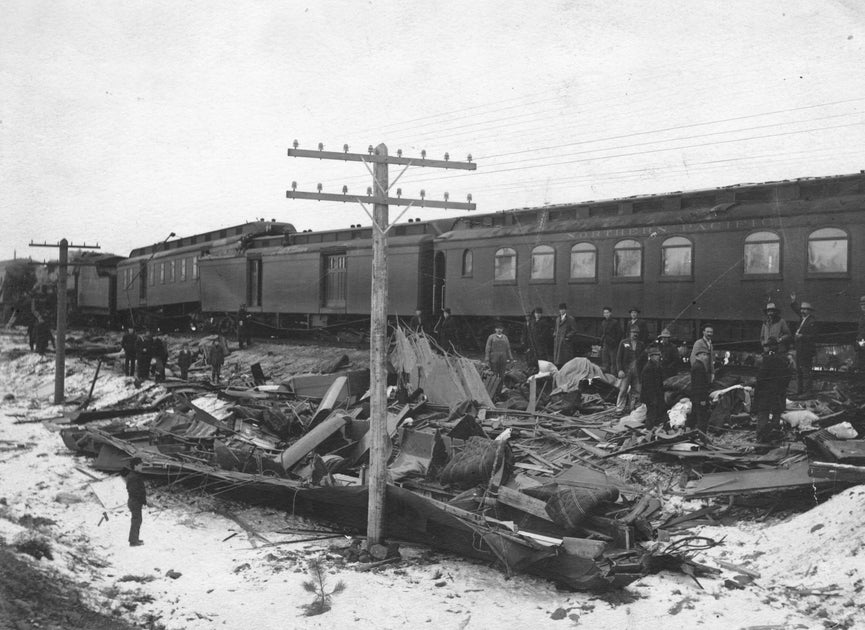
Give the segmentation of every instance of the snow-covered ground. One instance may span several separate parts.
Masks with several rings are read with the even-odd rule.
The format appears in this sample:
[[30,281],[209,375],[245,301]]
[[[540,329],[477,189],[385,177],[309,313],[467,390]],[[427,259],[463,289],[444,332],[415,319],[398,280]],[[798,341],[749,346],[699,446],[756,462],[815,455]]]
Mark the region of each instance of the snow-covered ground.
[[[865,538],[865,485],[851,488],[808,512],[785,519],[743,523],[732,527],[706,527],[694,532],[726,542],[694,558],[712,567],[716,558],[747,567],[761,576],[738,591],[724,585],[739,574],[725,569],[719,578],[700,580],[702,588],[686,575],[663,573],[641,579],[623,591],[603,596],[559,591],[552,583],[528,576],[508,577],[499,569],[414,547],[401,549],[405,561],[363,573],[327,548],[331,545],[348,546],[350,539],[266,545],[261,538],[251,538],[235,521],[219,514],[228,510],[253,526],[267,540],[276,543],[312,537],[311,533],[288,535],[278,531],[287,527],[312,529],[312,523],[272,509],[250,508],[195,491],[168,487],[150,488],[151,505],[145,509],[141,548],[127,546],[128,513],[123,506],[107,511],[90,486],[107,476],[90,468],[87,459],[68,452],[51,423],[15,423],[23,419],[59,417],[64,408],[52,406],[54,361],[31,354],[10,356],[9,349],[26,347],[22,336],[0,335],[0,398],[12,394],[0,404],[0,537],[8,543],[34,530],[33,518],[53,520],[35,529],[53,544],[54,560],[25,558],[48,571],[61,571],[82,585],[94,607],[109,610],[131,623],[145,627],[174,629],[397,628],[655,628],[865,628],[865,563],[860,556]],[[347,588],[333,597],[331,610],[319,616],[305,617],[301,606],[313,600],[302,584],[309,579],[307,559],[325,555],[330,587],[342,580]],[[95,388],[93,407],[102,407],[135,394],[135,383],[121,375],[121,365],[104,366]],[[247,364],[263,360],[302,363],[315,348],[260,344],[233,354],[231,360]],[[67,368],[67,397],[86,394],[96,365],[70,357]],[[122,484],[113,488],[123,496]]]

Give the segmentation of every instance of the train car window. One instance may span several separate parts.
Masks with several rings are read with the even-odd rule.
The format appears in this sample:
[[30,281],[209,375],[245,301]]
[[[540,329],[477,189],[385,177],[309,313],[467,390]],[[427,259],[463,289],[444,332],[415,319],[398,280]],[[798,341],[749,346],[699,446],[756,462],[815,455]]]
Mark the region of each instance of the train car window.
[[156,275],[155,272],[155,265],[152,263],[148,265],[148,272],[149,282],[150,286],[155,286]]
[[193,256],[192,261],[192,279],[198,279],[199,275],[198,256]]
[[613,278],[639,278],[642,274],[642,248],[639,242],[635,240],[627,239],[618,242],[614,247],[613,270]]
[[462,258],[462,277],[471,277],[473,274],[473,254],[472,250],[468,249],[464,250]]
[[159,263],[159,280],[160,284],[165,284],[166,278],[166,273],[165,264],[166,263],[163,262]]
[[597,248],[590,243],[583,242],[575,244],[570,251],[570,279],[583,280],[589,279],[594,280],[597,276]]
[[176,261],[173,260],[168,263],[168,283],[172,283],[176,282]]
[[666,239],[662,244],[661,250],[662,264],[662,275],[665,277],[692,277],[692,267],[693,245],[690,240],[684,237],[677,236]]
[[837,228],[823,228],[811,232],[808,238],[808,265],[807,270],[809,274],[821,274],[828,273],[835,274],[848,272],[848,236],[845,231]]
[[499,282],[516,281],[516,276],[517,257],[515,249],[510,248],[502,248],[496,251],[494,261],[494,280]]
[[780,274],[780,237],[773,232],[757,232],[746,237],[744,248],[744,273],[747,275]]
[[184,258],[180,260],[180,282],[185,282],[187,278],[187,269],[188,259]]
[[550,246],[542,245],[536,247],[532,250],[531,261],[531,280],[552,280],[555,276],[555,250]]

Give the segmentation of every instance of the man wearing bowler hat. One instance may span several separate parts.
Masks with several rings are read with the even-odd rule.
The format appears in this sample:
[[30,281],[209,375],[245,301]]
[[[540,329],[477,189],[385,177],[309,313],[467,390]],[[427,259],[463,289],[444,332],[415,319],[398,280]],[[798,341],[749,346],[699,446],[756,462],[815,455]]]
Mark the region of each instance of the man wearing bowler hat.
[[800,318],[800,322],[794,334],[794,340],[796,355],[797,394],[802,395],[811,393],[813,384],[812,373],[813,363],[816,352],[817,323],[813,314],[813,306],[808,302],[804,301],[800,303],[796,301],[796,293],[791,293],[791,308]]
[[647,326],[644,320],[640,318],[641,310],[636,306],[632,306],[629,311],[630,318],[625,327],[625,331],[629,331],[633,326],[637,326],[639,330],[637,338],[644,345],[648,343],[648,331]]
[[573,340],[577,333],[577,328],[575,320],[567,311],[567,303],[559,303],[559,314],[556,320],[554,339],[554,349],[553,362],[559,369],[574,357]]

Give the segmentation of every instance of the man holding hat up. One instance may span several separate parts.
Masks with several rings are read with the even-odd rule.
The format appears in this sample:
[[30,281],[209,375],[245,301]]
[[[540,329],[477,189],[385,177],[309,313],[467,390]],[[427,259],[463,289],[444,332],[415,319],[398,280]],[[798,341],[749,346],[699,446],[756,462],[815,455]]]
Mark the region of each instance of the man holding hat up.
[[796,293],[791,293],[791,308],[800,318],[800,322],[794,335],[796,354],[797,395],[811,393],[813,384],[812,373],[813,363],[816,352],[816,345],[817,325],[813,313],[813,308],[810,303],[804,301],[799,304],[796,300]]

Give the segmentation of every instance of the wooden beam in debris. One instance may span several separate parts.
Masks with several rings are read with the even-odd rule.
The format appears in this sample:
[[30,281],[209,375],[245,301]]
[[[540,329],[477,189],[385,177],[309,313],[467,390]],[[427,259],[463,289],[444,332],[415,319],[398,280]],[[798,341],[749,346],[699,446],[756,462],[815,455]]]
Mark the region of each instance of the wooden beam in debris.
[[94,411],[75,410],[69,413],[66,417],[71,424],[85,424],[92,421],[114,418],[133,416],[157,411],[159,407],[151,406],[146,407],[137,407],[121,409],[106,409]]
[[[360,462],[368,453],[371,445],[371,436],[368,432],[361,437],[347,457],[348,461],[350,462],[349,466],[353,466]],[[395,414],[389,411],[388,413],[386,430],[389,437],[393,437],[396,433],[399,426],[413,407],[410,405],[405,405],[399,413]]]
[[498,489],[498,494],[497,499],[500,503],[527,513],[548,522],[553,522],[546,510],[546,502],[529,496],[524,493],[503,486]]
[[809,475],[825,480],[848,482],[859,484],[865,483],[865,466],[860,466],[830,462],[812,462],[809,467]]
[[332,435],[344,427],[348,421],[348,417],[343,411],[335,411],[325,420],[303,436],[283,452],[281,456],[282,467],[287,471]]

